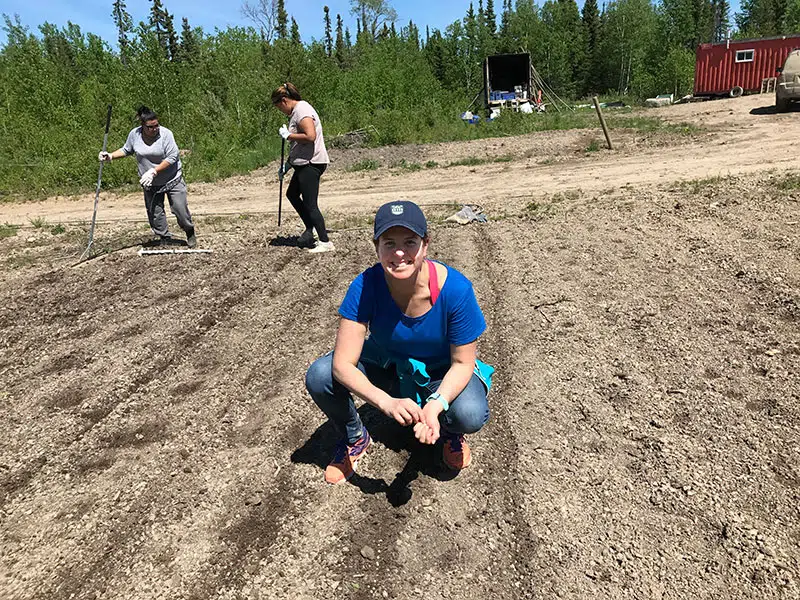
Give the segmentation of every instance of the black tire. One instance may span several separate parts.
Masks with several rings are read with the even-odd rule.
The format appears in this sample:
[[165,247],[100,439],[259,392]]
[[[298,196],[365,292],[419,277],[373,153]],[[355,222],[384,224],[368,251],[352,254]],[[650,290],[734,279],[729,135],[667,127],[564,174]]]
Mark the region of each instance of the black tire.
[[740,86],[735,86],[730,89],[729,96],[732,98],[737,98],[742,96],[744,92],[743,88]]

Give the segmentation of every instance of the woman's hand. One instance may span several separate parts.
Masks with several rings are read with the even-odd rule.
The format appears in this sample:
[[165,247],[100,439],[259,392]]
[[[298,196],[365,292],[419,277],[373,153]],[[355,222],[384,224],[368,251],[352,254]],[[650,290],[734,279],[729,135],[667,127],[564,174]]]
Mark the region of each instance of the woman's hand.
[[415,401],[409,398],[390,398],[379,408],[388,416],[392,418],[400,424],[406,426],[410,425],[413,423],[419,423],[422,419],[422,411]]
[[422,415],[422,420],[414,426],[414,433],[417,440],[424,444],[434,444],[440,438],[440,429],[439,416],[443,409],[440,403],[436,402],[428,402],[421,411]]
[[156,168],[150,168],[142,175],[140,179],[140,183],[143,187],[148,188],[151,186],[154,179],[157,173]]
[[110,162],[113,158],[112,154],[108,152],[104,151],[100,151],[98,155],[98,158],[100,162]]
[[279,129],[279,134],[284,140],[288,140],[289,137],[291,132],[289,130],[286,125],[282,125]]

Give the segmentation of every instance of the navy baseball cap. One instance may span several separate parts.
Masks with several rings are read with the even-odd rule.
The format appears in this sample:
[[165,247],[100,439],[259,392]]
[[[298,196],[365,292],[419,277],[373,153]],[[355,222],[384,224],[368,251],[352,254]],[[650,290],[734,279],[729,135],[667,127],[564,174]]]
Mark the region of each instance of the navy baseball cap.
[[421,237],[425,237],[427,232],[427,221],[422,211],[418,205],[410,201],[400,200],[384,204],[377,211],[374,222],[374,240],[376,240],[389,229],[396,226],[400,226],[410,230]]

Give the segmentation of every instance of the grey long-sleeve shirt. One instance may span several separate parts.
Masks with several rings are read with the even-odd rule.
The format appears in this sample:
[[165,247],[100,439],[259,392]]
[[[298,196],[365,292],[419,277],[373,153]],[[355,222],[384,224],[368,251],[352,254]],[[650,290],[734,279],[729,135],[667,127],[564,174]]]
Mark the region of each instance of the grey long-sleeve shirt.
[[169,162],[170,166],[157,174],[152,183],[152,188],[156,189],[182,175],[182,167],[179,155],[179,150],[172,132],[164,126],[160,126],[158,136],[152,144],[146,144],[142,137],[142,128],[138,127],[130,131],[124,145],[121,149],[126,155],[135,154],[138,165],[138,171],[140,176],[151,168],[155,167],[165,160]]

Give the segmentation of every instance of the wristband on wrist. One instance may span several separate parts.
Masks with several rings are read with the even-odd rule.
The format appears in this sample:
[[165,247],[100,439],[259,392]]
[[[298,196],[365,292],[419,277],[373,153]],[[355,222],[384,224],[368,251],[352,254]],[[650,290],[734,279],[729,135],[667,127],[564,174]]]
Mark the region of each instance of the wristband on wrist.
[[441,404],[445,412],[449,410],[449,404],[438,392],[434,392],[429,395],[426,401],[427,402],[435,400],[438,400]]

